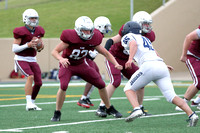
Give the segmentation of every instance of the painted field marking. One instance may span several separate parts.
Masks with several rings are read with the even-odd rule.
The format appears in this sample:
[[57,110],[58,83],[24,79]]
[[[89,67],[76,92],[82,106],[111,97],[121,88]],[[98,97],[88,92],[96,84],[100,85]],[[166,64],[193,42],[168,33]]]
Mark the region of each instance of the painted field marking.
[[[13,107],[20,106],[24,106],[27,104],[11,104],[7,105],[0,105],[0,109],[2,107]],[[56,104],[56,102],[45,102],[43,103],[37,103],[37,105],[43,105],[52,104]],[[112,100],[127,99],[126,97],[114,97],[112,98],[110,99]],[[143,101],[158,100],[160,99],[158,98],[148,98],[146,99],[145,97]],[[73,100],[69,101],[64,101],[64,103],[75,103],[78,101],[76,100]],[[91,99],[91,101],[101,101],[101,99]]]
[[[92,112],[96,112],[96,110],[87,110],[89,109],[85,110],[77,111],[80,113],[85,113]],[[142,101],[147,101],[160,100],[160,98],[150,98],[152,99],[148,98],[150,99],[145,99]],[[112,97],[111,99],[113,100]],[[118,98],[113,98],[116,99]],[[126,97],[125,99],[127,99]],[[121,97],[121,99],[122,99],[122,98]]]
[[[114,118],[112,119],[106,119],[98,120],[82,121],[78,122],[64,123],[60,124],[44,125],[40,126],[26,127],[19,128],[7,129],[0,129],[0,132],[23,132],[23,130],[36,129],[44,128],[55,127],[63,126],[72,125],[76,125],[90,123],[101,122],[110,121],[123,120],[126,118]],[[148,118],[159,117],[169,116],[180,115],[184,114],[185,116],[185,112],[180,112],[178,113],[161,114],[148,116],[146,116],[139,117],[144,119]],[[199,113],[200,111],[196,111],[196,113]]]
[[[1,98],[0,101],[16,100],[26,99],[25,95],[21,95],[22,96],[24,97],[16,97],[20,95],[13,95],[2,94],[2,96],[0,93],[0,97],[5,97],[10,96],[8,97],[15,96],[15,98],[3,98],[5,99]],[[40,95],[40,94],[36,97],[39,98],[56,98],[56,95]],[[80,97],[83,95],[66,95],[66,97]]]

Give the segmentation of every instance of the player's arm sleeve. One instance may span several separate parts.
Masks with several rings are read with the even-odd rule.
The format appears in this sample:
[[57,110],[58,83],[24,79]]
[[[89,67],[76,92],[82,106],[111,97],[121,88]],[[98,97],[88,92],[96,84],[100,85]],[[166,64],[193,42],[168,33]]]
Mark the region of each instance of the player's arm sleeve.
[[106,41],[105,48],[109,51],[110,48],[113,44],[113,40],[111,39],[109,39]]
[[28,44],[27,43],[23,45],[13,44],[12,48],[12,52],[17,53],[23,51],[23,50],[28,48]]

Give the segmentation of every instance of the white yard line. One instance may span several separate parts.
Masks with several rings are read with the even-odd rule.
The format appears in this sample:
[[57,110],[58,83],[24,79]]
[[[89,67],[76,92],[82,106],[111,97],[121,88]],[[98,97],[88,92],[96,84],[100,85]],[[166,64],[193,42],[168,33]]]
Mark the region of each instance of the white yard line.
[[[77,112],[81,113],[85,113],[92,112],[96,112],[96,110],[90,110],[86,109],[88,110],[81,110]],[[151,98],[147,99],[142,100],[144,101],[149,101],[160,100],[160,98]],[[117,98],[112,98],[110,99],[115,100],[116,99],[117,101]],[[128,98],[124,97],[123,100],[125,98],[126,99]],[[122,98],[121,97],[121,99],[122,99]]]
[[[27,104],[11,104],[7,105],[0,105],[0,109],[2,107],[13,107],[20,106],[24,106]],[[153,97],[149,98],[144,98],[144,101],[150,101],[155,100],[159,100],[159,98],[156,98]],[[44,105],[51,104],[56,104],[56,102],[45,102],[43,103],[37,103],[37,105],[39,105],[46,104]],[[126,97],[114,97],[112,98],[110,99],[112,100],[127,99]],[[74,100],[70,101],[66,101],[63,103],[76,103],[77,101],[78,100]],[[101,99],[91,99],[91,101],[101,101]]]
[[[44,125],[40,126],[26,127],[19,128],[7,129],[0,129],[0,132],[23,132],[23,130],[34,129],[46,128],[51,127],[57,127],[61,126],[74,125],[82,124],[91,123],[99,122],[112,121],[120,120],[124,120],[126,118],[114,118],[112,119],[106,119],[98,120],[82,121],[78,122],[64,123],[60,124]],[[178,115],[182,115],[184,114],[185,116],[185,112],[181,112],[177,113],[174,113],[162,114],[147,116],[139,117],[144,119],[147,118],[158,117],[171,116]],[[200,111],[196,111],[196,113],[199,113]]]

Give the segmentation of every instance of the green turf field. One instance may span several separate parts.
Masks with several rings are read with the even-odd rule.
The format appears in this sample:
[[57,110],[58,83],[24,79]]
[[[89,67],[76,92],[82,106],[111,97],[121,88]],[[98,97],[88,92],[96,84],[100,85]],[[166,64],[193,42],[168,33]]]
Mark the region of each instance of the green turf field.
[[[175,106],[167,102],[160,92],[158,88],[152,83],[145,88],[144,106],[153,115],[148,117],[141,117],[130,123],[126,123],[124,119],[126,117],[129,115],[127,112],[132,110],[131,106],[125,96],[123,89],[124,83],[119,87],[114,94],[111,100],[111,102],[115,107],[119,111],[123,114],[123,118],[117,119],[109,115],[107,118],[100,118],[96,116],[94,111],[96,110],[99,104],[100,100],[97,89],[94,90],[91,96],[91,99],[95,106],[87,109],[81,107],[76,104],[80,96],[82,95],[84,86],[83,87],[84,82],[81,84],[74,84],[70,83],[70,85],[67,91],[66,99],[62,111],[61,122],[51,122],[50,119],[53,115],[55,108],[56,94],[58,89],[59,83],[54,81],[53,83],[47,82],[49,83],[44,83],[39,94],[36,102],[38,106],[42,108],[42,111],[25,111],[25,97],[24,92],[23,83],[0,83],[0,116],[1,120],[0,127],[0,132],[12,132],[35,133],[184,133],[195,133],[200,131],[200,125],[198,122],[197,127],[187,127],[187,123],[186,121],[187,117],[185,113],[181,112],[174,111]],[[178,95],[182,96],[185,92],[188,85],[192,83],[188,82],[174,82],[175,90]],[[199,114],[200,114],[196,108],[191,108],[194,110]]]

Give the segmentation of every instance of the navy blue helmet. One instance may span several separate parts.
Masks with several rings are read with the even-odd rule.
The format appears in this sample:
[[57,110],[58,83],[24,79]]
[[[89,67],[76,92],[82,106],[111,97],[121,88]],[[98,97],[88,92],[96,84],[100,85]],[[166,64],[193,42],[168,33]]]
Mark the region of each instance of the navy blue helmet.
[[141,28],[141,27],[137,22],[133,21],[129,21],[126,23],[125,24],[122,31],[120,32],[122,32],[122,36],[123,36],[129,33],[140,34],[142,33]]

